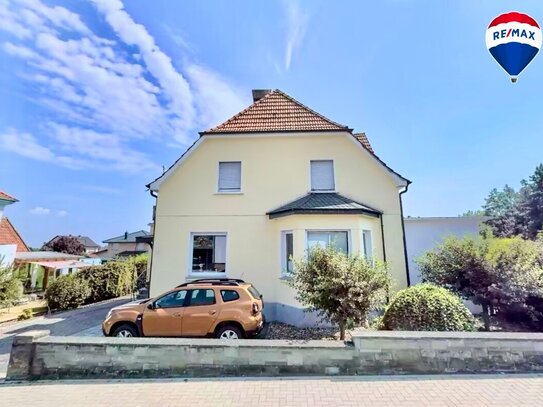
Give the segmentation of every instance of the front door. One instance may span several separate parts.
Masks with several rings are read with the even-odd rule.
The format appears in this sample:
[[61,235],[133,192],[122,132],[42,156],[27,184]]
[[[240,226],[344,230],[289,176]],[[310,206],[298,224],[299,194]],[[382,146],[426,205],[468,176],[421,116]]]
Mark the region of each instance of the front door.
[[144,336],[172,337],[181,335],[182,320],[185,312],[184,304],[187,293],[187,290],[181,290],[169,293],[161,297],[154,302],[154,309],[146,308],[143,315],[142,323]]
[[205,336],[209,331],[218,316],[218,309],[215,296],[215,293],[213,289],[194,289],[189,294],[189,300],[185,309],[183,318],[182,331],[183,336]]

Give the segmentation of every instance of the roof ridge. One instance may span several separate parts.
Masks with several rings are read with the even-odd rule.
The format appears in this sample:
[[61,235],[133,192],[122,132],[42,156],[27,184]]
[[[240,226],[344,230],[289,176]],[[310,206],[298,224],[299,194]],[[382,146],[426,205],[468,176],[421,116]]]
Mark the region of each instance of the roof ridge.
[[267,98],[272,94],[277,91],[279,89],[275,89],[267,93],[262,97],[256,101],[255,101],[244,109],[228,119],[224,122],[217,125],[203,132],[200,132],[200,136],[201,136],[206,133],[211,132],[218,128],[218,127],[226,125],[230,123],[246,112],[253,107],[257,105]]
[[304,104],[300,102],[291,96],[287,94],[279,89],[275,89],[274,91],[276,91],[293,102],[304,108],[322,119],[329,122],[330,123],[339,127],[345,128],[346,130],[350,128],[349,127],[338,123],[315,111]]
[[[200,136],[212,133],[276,132],[295,131],[344,131],[353,132],[348,126],[340,124],[317,112],[286,93],[279,89],[273,89],[256,101],[224,122],[205,131],[200,132]],[[279,117],[286,114],[283,121],[284,128],[278,127],[273,125],[269,126],[256,125],[250,126],[243,125],[244,121],[255,120],[255,117],[262,116],[262,108],[264,111],[273,109],[274,105],[281,104],[281,102],[286,105],[273,114],[275,119],[266,118],[273,123]],[[302,126],[299,122],[300,118],[296,116],[301,114],[308,116]],[[308,126],[308,118],[312,118],[313,122]],[[265,103],[271,99],[269,106]],[[289,108],[293,111],[286,113]]]

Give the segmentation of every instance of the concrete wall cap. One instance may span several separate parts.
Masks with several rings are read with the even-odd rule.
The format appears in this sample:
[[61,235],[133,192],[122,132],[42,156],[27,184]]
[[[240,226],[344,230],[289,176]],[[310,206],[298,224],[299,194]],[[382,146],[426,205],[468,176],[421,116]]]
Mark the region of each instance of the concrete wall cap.
[[475,339],[498,340],[527,340],[536,341],[543,340],[543,333],[508,332],[449,332],[427,331],[377,331],[355,330],[351,332],[353,340],[360,339],[433,339]]
[[32,330],[30,331],[24,332],[16,335],[14,338],[13,342],[14,344],[25,343],[30,343],[34,342],[39,339],[42,338],[46,337],[50,335],[50,331],[48,330]]

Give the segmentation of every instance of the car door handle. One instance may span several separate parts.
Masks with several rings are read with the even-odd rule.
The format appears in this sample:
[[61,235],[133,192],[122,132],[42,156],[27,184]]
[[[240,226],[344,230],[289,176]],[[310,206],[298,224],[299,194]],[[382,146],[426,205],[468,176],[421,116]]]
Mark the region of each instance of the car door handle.
[[175,313],[174,312],[173,317],[181,317],[181,313]]
[[211,315],[215,315],[217,311],[215,310],[210,310],[209,313]]

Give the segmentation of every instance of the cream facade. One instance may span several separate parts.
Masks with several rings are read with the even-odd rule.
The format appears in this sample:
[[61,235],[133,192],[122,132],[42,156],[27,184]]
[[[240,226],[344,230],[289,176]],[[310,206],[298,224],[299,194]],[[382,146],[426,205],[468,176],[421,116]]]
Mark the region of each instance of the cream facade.
[[[315,323],[315,317],[303,312],[301,305],[295,300],[295,293],[286,285],[285,234],[292,234],[292,257],[303,258],[312,232],[345,232],[348,244],[348,253],[363,254],[388,262],[396,289],[407,287],[408,281],[400,193],[406,189],[409,182],[390,169],[356,139],[350,131],[276,132],[205,134],[161,177],[148,186],[157,195],[152,266],[150,282],[150,295],[155,296],[190,279],[213,277],[241,278],[254,284],[263,295],[267,318],[302,325]],[[334,188],[333,192],[378,210],[380,215],[337,211],[306,214],[299,214],[270,218],[269,212],[311,192],[311,161],[328,160],[333,162]],[[221,162],[241,162],[241,189],[234,192],[219,192],[219,166]],[[213,236],[214,269],[205,271],[208,267],[195,265],[196,258],[195,245],[210,245],[208,236]],[[207,243],[199,243],[202,235]]]

